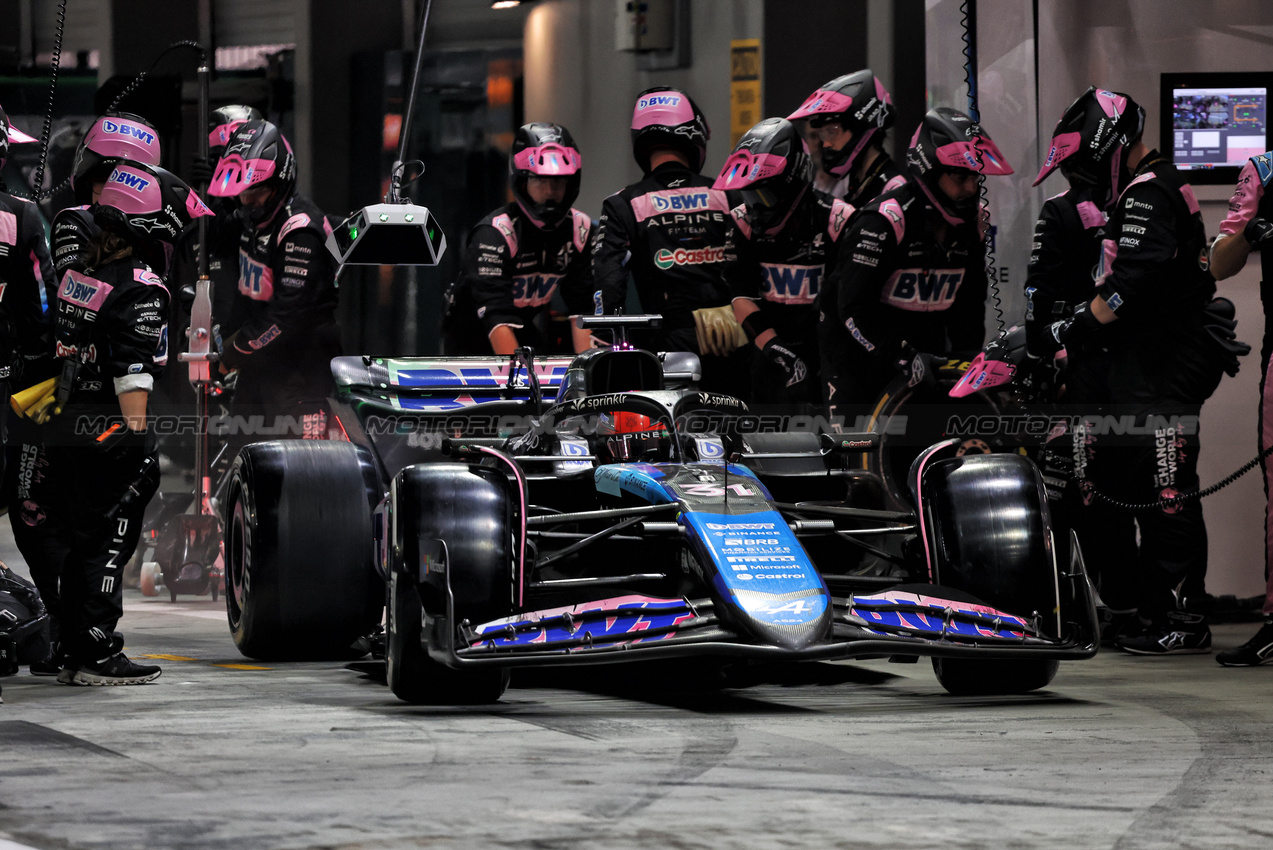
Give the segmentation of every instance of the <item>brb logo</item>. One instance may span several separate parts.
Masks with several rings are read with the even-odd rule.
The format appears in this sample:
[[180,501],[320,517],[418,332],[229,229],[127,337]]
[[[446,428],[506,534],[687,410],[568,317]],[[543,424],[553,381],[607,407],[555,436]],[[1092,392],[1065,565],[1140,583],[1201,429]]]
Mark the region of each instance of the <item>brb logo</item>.
[[681,104],[681,97],[676,95],[666,94],[658,94],[639,98],[637,102],[637,110],[643,110],[650,107],[655,107],[662,106],[675,108]]
[[823,266],[806,266],[783,264],[763,264],[765,277],[762,286],[764,300],[784,304],[798,304],[805,305],[813,303],[819,291],[820,278],[823,273]]
[[896,308],[918,312],[933,312],[948,309],[954,301],[964,275],[964,270],[932,271],[909,269],[896,272],[885,287],[881,296],[881,301]]
[[701,192],[679,193],[656,193],[651,196],[652,203],[656,212],[676,212],[702,210],[708,209],[710,202],[710,195],[706,190]]
[[117,169],[112,172],[109,181],[124,185],[139,192],[143,191],[150,185],[152,181],[137,175],[126,172]]
[[155,135],[144,128],[129,124],[121,124],[108,120],[104,120],[101,126],[104,133],[123,135],[138,140],[151,147],[155,142]]
[[675,265],[696,265],[723,262],[725,258],[725,248],[705,248],[696,250],[678,249],[674,251],[666,249],[661,249],[655,254],[654,261],[656,267],[664,271]]
[[515,276],[513,280],[513,296],[514,304],[517,308],[540,306],[549,302],[562,276],[555,275],[532,274]]

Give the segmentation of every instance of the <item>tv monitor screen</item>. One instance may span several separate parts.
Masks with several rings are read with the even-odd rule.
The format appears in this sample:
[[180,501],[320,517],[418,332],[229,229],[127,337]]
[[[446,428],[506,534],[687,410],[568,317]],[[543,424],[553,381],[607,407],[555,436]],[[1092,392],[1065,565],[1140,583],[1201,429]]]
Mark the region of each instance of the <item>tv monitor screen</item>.
[[1203,74],[1163,74],[1163,111],[1161,149],[1170,152],[1174,163],[1195,183],[1233,183],[1247,158],[1269,151],[1269,102],[1272,91],[1269,74]]

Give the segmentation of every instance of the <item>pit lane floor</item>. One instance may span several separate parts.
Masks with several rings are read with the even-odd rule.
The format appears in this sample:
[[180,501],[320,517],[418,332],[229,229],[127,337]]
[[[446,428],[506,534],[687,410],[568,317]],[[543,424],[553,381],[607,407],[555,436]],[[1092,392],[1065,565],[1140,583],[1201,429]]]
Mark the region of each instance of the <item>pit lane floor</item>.
[[[129,589],[123,625],[130,655],[160,659],[165,674],[154,684],[138,687],[74,688],[23,673],[0,681],[0,850],[14,848],[620,848],[891,848],[938,843],[945,848],[1265,848],[1273,841],[1273,668],[1223,669],[1209,656],[1142,659],[1110,651],[1089,662],[1064,664],[1052,687],[1038,694],[1011,698],[954,698],[943,693],[926,661],[909,665],[876,661],[756,668],[724,690],[667,688],[665,672],[628,668],[519,673],[500,705],[482,708],[414,707],[399,702],[367,672],[337,663],[260,664],[239,657],[228,635],[222,604],[206,597],[146,598]],[[1246,640],[1254,624],[1217,626],[1220,649]],[[0,557],[22,569],[4,524]]]

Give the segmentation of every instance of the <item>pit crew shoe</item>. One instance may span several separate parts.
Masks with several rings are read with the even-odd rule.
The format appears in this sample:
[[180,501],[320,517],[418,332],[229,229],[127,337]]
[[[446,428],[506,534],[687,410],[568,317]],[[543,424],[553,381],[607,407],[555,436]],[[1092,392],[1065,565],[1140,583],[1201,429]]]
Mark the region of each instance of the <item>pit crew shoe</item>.
[[1267,663],[1273,662],[1273,618],[1270,618],[1252,638],[1241,646],[1223,651],[1217,654],[1216,659],[1218,663],[1224,666],[1257,666]]
[[[81,664],[70,676],[69,684],[85,686],[116,685],[133,685],[144,684],[158,678],[161,674],[161,668],[155,665],[140,665],[130,660],[121,652],[99,661]],[[62,680],[61,673],[58,681]]]
[[1204,654],[1211,652],[1212,635],[1203,615],[1174,611],[1169,612],[1164,622],[1150,627],[1143,635],[1126,637],[1118,642],[1118,647],[1133,654],[1149,655]]
[[65,657],[59,648],[55,648],[47,659],[41,661],[33,662],[29,665],[29,671],[33,676],[48,677],[58,676],[65,665]]

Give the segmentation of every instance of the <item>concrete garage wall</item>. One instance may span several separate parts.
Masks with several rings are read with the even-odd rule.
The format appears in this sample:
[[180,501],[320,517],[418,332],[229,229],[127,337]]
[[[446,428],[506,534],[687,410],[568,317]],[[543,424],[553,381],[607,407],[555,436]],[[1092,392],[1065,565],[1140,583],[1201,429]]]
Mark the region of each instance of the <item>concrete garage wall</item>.
[[635,95],[653,85],[670,85],[688,91],[706,115],[712,132],[704,174],[714,174],[728,154],[730,109],[729,58],[730,39],[762,38],[763,0],[694,0],[691,4],[692,62],[689,68],[666,71],[639,71],[636,54],[615,50],[615,3],[610,0],[552,0],[538,3],[527,18],[524,41],[525,121],[554,121],[568,126],[583,154],[584,176],[577,208],[599,217],[602,199],[642,176],[632,156],[629,129]]
[[[1148,111],[1144,141],[1153,148],[1159,145],[1158,85],[1161,72],[1266,71],[1273,66],[1273,4],[1222,0],[1039,0],[1039,104],[1044,135],[1076,95],[1093,83],[1130,94]],[[1204,486],[1215,483],[1257,453],[1256,418],[1259,368],[1258,351],[1264,324],[1258,295],[1259,263],[1255,256],[1242,273],[1219,284],[1219,293],[1236,302],[1239,319],[1239,337],[1255,346],[1257,353],[1246,358],[1237,379],[1226,379],[1203,410],[1200,474]],[[1263,591],[1263,512],[1265,501],[1258,470],[1203,503],[1210,536],[1210,592],[1255,596]],[[1230,187],[1197,187],[1208,232],[1214,235],[1225,216]],[[1059,176],[1044,183],[1049,196],[1062,188]]]

